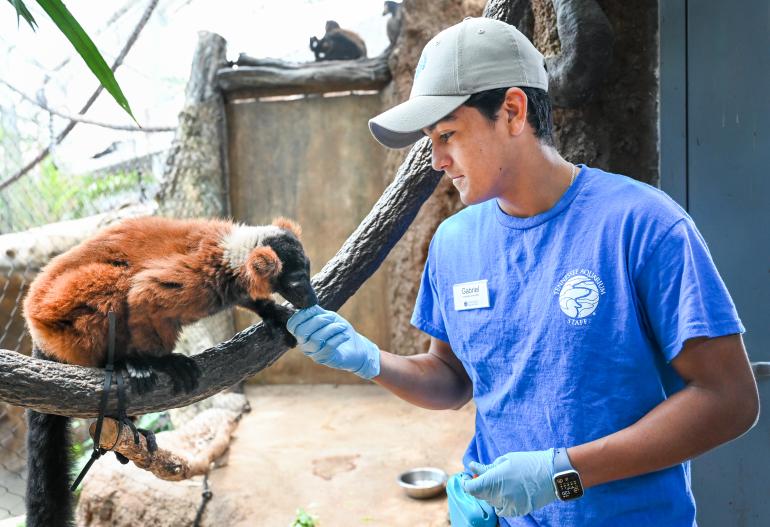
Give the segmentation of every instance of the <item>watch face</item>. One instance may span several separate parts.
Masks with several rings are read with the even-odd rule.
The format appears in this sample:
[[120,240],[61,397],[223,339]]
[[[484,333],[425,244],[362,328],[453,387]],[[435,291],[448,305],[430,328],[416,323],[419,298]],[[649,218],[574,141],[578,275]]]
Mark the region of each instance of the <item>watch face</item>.
[[557,474],[554,477],[554,484],[557,496],[561,500],[569,500],[579,498],[583,496],[583,490],[579,475],[574,470]]

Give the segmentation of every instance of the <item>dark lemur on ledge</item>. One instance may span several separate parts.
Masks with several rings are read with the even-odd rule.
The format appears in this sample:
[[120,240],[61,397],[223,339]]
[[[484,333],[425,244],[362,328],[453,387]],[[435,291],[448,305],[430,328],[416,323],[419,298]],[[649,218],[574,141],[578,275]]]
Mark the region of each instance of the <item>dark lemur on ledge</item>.
[[344,60],[352,60],[362,58],[366,58],[367,53],[366,46],[363,40],[359,35],[352,31],[340,28],[339,24],[333,20],[326,21],[325,34],[320,40],[314,36],[310,38],[310,49],[314,53],[316,61]]

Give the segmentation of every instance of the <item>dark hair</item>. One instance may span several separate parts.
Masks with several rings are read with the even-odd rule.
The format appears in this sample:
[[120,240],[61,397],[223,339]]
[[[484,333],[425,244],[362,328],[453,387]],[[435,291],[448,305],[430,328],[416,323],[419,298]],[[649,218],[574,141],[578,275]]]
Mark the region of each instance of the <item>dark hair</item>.
[[[552,146],[554,145],[553,132],[553,124],[550,99],[547,92],[539,88],[525,87],[520,87],[527,97],[527,120],[533,129],[535,135],[542,143]],[[498,113],[505,99],[505,94],[509,88],[498,88],[475,93],[463,105],[475,108],[491,122],[495,122],[498,117]]]

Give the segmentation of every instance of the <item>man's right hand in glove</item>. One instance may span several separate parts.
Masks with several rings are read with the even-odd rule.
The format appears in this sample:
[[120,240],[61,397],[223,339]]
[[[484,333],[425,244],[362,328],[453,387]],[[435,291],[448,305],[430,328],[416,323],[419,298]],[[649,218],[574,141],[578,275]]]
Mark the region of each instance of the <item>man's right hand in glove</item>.
[[380,374],[380,350],[375,344],[356,332],[349,322],[335,312],[326,310],[317,305],[296,312],[287,322],[287,329],[295,337],[302,352],[320,364],[352,372],[365,379],[371,379]]

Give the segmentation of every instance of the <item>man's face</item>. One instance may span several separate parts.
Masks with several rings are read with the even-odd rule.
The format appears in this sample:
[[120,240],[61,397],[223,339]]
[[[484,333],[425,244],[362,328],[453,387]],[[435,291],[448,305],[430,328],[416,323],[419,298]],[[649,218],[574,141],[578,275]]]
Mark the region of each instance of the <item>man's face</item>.
[[509,135],[503,117],[492,123],[475,108],[461,106],[445,118],[441,120],[433,127],[423,130],[431,140],[433,149],[432,164],[435,170],[444,171],[460,194],[461,201],[467,205],[476,204],[501,195],[503,191],[508,163],[508,143]]

